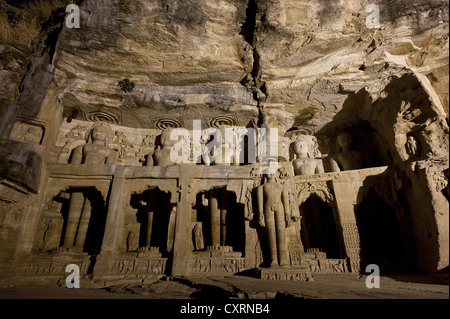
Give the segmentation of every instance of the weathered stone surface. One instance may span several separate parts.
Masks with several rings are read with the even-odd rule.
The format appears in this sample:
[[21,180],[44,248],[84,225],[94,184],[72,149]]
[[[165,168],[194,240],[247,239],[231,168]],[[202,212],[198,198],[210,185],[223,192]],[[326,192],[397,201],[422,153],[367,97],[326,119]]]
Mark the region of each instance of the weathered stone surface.
[[[274,279],[306,279],[308,272],[361,272],[368,263],[376,263],[388,270],[434,273],[448,270],[448,199],[449,140],[448,115],[448,1],[379,1],[380,26],[374,29],[366,24],[368,1],[349,1],[263,0],[238,1],[180,0],[125,1],[86,0],[81,3],[81,29],[55,26],[39,53],[0,44],[0,79],[5,85],[0,88],[0,230],[2,235],[0,273],[7,275],[49,276],[60,281],[65,261],[82,262],[83,274],[97,278],[134,279],[197,273],[232,274],[261,267]],[[258,206],[257,191],[264,182],[261,172],[264,158],[231,165],[207,162],[172,165],[164,133],[173,128],[186,128],[192,138],[184,140],[184,153],[194,153],[193,120],[199,120],[203,129],[229,127],[238,131],[246,127],[268,129],[278,146],[279,169],[276,182],[286,190],[281,209],[278,199]],[[278,219],[269,232],[283,234],[271,241],[257,220],[265,213],[276,212]],[[133,91],[125,93],[117,83],[126,77],[137,84]],[[280,265],[289,267],[285,272],[265,269],[278,254]],[[299,136],[307,136],[309,148],[306,152],[296,148]],[[98,122],[108,129],[94,139],[94,132]],[[302,164],[315,162],[316,169],[302,169]],[[219,147],[239,151],[221,142]],[[305,264],[305,272],[294,271]]]

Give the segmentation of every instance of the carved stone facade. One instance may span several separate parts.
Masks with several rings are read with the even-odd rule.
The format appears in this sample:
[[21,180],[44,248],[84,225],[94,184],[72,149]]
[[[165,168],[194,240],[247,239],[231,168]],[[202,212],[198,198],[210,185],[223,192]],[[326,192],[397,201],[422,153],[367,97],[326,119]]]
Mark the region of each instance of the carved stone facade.
[[[0,274],[5,278],[46,276],[63,278],[65,264],[79,264],[82,274],[97,279],[116,278],[139,279],[161,275],[234,274],[257,268],[261,280],[309,280],[313,273],[363,272],[368,263],[382,264],[382,272],[440,273],[449,267],[448,209],[449,205],[448,115],[431,83],[435,76],[427,66],[418,70],[399,64],[418,58],[393,56],[386,41],[367,33],[361,35],[363,15],[350,13],[345,17],[356,24],[355,30],[336,31],[324,21],[315,21],[322,13],[313,1],[298,8],[295,1],[286,1],[294,13],[290,16],[281,1],[259,1],[257,8],[246,10],[247,2],[218,1],[216,6],[198,6],[187,18],[200,24],[186,24],[182,2],[164,8],[159,2],[134,1],[128,10],[122,10],[123,1],[111,1],[110,10],[104,10],[104,0],[84,1],[81,8],[90,31],[86,33],[62,28],[54,62],[48,52],[32,61],[15,100],[0,113],[0,243]],[[443,53],[449,36],[439,24],[425,37],[436,45],[432,54]],[[126,94],[113,84],[125,72],[138,77],[136,90]],[[319,27],[327,36],[317,41],[304,26]],[[100,58],[112,53],[119,68],[115,71]],[[409,39],[401,42],[401,50],[422,48]],[[151,33],[150,46],[144,50],[139,42]],[[96,31],[111,29],[115,41]],[[313,11],[297,20],[295,12],[304,12],[306,7]],[[340,4],[354,11],[351,0]],[[269,17],[280,10],[280,21]],[[220,139],[229,129],[231,139]],[[123,14],[120,19],[111,17],[112,12]],[[137,16],[146,23],[133,24]],[[395,20],[392,27],[405,24]],[[299,59],[304,53],[311,61]],[[355,80],[355,71],[364,75]],[[425,43],[421,35],[414,40]]]

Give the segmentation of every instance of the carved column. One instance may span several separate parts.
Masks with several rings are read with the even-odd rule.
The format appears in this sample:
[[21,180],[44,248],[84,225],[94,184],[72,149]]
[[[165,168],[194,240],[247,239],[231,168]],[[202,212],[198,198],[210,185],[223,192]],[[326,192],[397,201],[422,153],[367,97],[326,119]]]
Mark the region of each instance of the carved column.
[[175,225],[175,230],[173,254],[173,258],[172,275],[174,276],[185,275],[187,271],[187,266],[191,253],[191,249],[190,245],[191,241],[191,231],[190,226],[191,222],[190,218],[191,216],[191,209],[194,202],[194,198],[192,198],[190,190],[190,184],[192,183],[192,179],[183,178],[178,180],[179,196],[177,204],[177,209]]
[[101,251],[101,257],[108,257],[115,256],[121,252],[121,241],[123,232],[124,218],[124,211],[123,206],[126,201],[125,180],[123,176],[124,167],[117,167],[110,193],[106,220],[105,231]]
[[354,181],[341,181],[339,182],[333,181],[333,187],[336,199],[336,206],[339,218],[336,222],[341,224],[337,226],[342,232],[343,242],[346,256],[348,260],[349,266],[351,272],[360,272],[360,263],[361,259],[360,254],[360,241],[354,209],[356,202],[356,196],[354,188]]

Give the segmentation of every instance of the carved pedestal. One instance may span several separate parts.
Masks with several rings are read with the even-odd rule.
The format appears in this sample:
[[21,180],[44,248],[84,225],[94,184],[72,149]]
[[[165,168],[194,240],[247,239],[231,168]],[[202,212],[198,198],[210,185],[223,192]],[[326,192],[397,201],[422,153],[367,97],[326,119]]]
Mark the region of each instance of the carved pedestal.
[[308,266],[297,266],[293,267],[285,268],[280,267],[272,268],[259,268],[259,278],[263,280],[277,280],[300,281],[311,281],[312,277],[310,269]]
[[86,276],[91,265],[90,256],[80,250],[75,251],[74,249],[57,248],[52,253],[44,254],[37,254],[33,256],[27,264],[24,273],[27,275],[37,278],[42,278],[42,280],[64,281],[63,279],[67,277],[70,273],[66,273],[66,269],[67,265],[73,264],[78,266],[80,270],[80,276]]
[[230,246],[218,246],[223,249],[214,249],[206,251],[197,252],[193,252],[194,259],[189,260],[188,265],[189,273],[192,274],[206,273],[225,274],[233,274],[242,271],[245,266],[245,262],[241,252],[233,252]]

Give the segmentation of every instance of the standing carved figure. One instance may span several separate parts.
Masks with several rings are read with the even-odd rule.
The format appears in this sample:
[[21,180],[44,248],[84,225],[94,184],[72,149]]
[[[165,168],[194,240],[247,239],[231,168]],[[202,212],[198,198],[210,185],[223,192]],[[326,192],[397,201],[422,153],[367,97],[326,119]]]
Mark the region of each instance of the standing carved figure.
[[203,250],[204,248],[203,233],[202,229],[202,225],[199,223],[197,223],[194,228],[193,230],[194,244],[194,249],[197,250]]
[[314,149],[315,145],[313,136],[300,135],[298,139],[294,144],[294,152],[297,158],[293,160],[293,164],[295,175],[308,175],[319,174],[324,173],[324,169],[322,160],[318,158],[315,158]]
[[[111,128],[107,123],[98,122],[93,125],[91,129],[87,134],[87,144],[76,147],[73,152],[70,163],[75,164],[82,164],[90,166],[94,166],[105,164],[110,164],[114,163],[116,154],[114,150],[109,147],[109,141],[113,138],[114,134]],[[87,234],[92,209],[90,200],[81,192],[72,192],[70,200],[69,209],[67,217],[67,224],[64,236],[63,245],[66,247],[75,247],[79,249],[83,248]]]
[[276,181],[274,173],[267,176],[267,182],[257,188],[257,195],[259,215],[259,225],[267,229],[271,259],[271,263],[270,267],[281,266],[287,266],[289,261],[286,244],[286,239],[285,237],[287,222],[290,218],[289,198],[287,189]]
[[214,247],[225,246],[227,237],[226,233],[227,229],[226,221],[227,217],[228,195],[225,189],[213,189],[210,191],[209,204],[209,213],[211,232],[211,246]]
[[413,136],[409,136],[405,145],[406,150],[408,154],[411,158],[415,158],[419,156],[419,147],[417,142],[414,138]]

